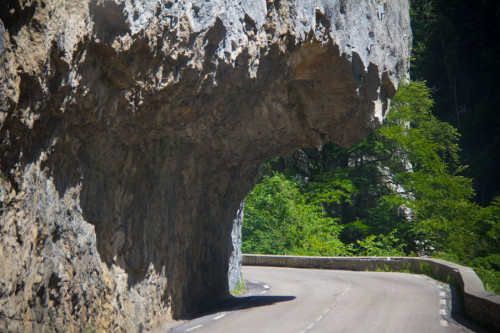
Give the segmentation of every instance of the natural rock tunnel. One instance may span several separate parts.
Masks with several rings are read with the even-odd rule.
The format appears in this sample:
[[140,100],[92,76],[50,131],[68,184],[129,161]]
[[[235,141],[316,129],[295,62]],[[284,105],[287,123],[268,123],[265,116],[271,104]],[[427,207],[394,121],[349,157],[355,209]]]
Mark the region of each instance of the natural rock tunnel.
[[56,327],[69,331],[91,326],[102,331],[151,329],[170,316],[184,317],[194,310],[228,296],[227,270],[233,246],[231,240],[232,223],[241,201],[254,184],[259,165],[268,158],[331,141],[345,146],[365,136],[380,123],[399,80],[407,73],[410,31],[407,0],[244,1],[236,3],[232,1],[85,0],[61,2],[35,0],[9,1],[0,5],[0,90],[1,209],[0,234],[0,331]]

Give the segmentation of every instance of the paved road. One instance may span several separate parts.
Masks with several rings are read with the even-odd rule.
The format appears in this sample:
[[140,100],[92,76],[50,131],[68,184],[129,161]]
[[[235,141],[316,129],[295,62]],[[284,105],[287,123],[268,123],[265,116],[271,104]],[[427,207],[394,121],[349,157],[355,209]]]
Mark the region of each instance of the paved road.
[[257,332],[440,332],[472,332],[450,318],[451,302],[449,287],[424,276],[398,273],[360,272],[262,267],[243,267],[243,274],[249,290],[246,295],[230,302],[206,316],[190,321],[170,330],[171,333],[189,332],[200,333],[215,332],[219,333],[224,332],[252,333]]

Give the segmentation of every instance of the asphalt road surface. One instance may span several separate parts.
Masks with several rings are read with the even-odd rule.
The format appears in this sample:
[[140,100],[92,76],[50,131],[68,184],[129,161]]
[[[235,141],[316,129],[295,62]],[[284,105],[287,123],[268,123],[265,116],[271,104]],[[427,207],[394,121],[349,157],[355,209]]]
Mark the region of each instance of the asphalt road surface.
[[210,313],[191,321],[181,323],[168,331],[173,333],[190,332],[198,333],[215,332],[219,333],[228,332],[246,333],[265,332],[427,332],[474,332],[477,328],[468,329],[451,318],[452,304],[449,287],[425,276],[401,273],[367,272],[261,267],[248,267],[243,267],[243,275],[247,283],[247,294],[230,301]]

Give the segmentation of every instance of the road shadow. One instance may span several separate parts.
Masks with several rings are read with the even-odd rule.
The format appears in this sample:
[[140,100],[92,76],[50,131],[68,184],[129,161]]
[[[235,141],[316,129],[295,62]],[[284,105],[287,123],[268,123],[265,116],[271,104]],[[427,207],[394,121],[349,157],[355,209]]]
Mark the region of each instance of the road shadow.
[[169,322],[165,323],[156,330],[152,331],[152,333],[176,333],[185,332],[196,327],[203,326],[214,320],[218,314],[223,314],[223,316],[232,312],[253,308],[269,306],[284,302],[292,301],[297,298],[294,296],[257,295],[256,295],[252,293],[245,296],[234,296],[197,312],[193,313],[179,321]]
[[452,303],[451,306],[451,321],[463,326],[468,329],[472,332],[479,333],[486,333],[490,332],[488,329],[470,321],[465,315],[464,303],[462,291],[452,284],[449,285],[450,289]]
[[191,320],[211,315],[222,312],[229,312],[253,308],[259,307],[270,306],[279,303],[291,301],[297,298],[294,296],[290,296],[252,295],[247,296],[242,296],[236,297],[234,296],[215,305],[209,308],[202,309],[201,311],[192,314],[189,319]]

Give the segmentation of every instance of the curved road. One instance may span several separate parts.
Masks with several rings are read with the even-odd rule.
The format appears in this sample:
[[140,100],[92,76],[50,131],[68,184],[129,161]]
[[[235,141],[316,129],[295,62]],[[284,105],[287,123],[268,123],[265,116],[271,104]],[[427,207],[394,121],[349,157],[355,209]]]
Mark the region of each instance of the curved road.
[[187,332],[236,332],[240,333],[269,332],[435,332],[472,332],[450,318],[451,301],[448,287],[424,276],[400,273],[362,272],[245,266],[242,271],[247,284],[247,294],[229,302],[209,315],[183,323],[169,331],[174,333]]

